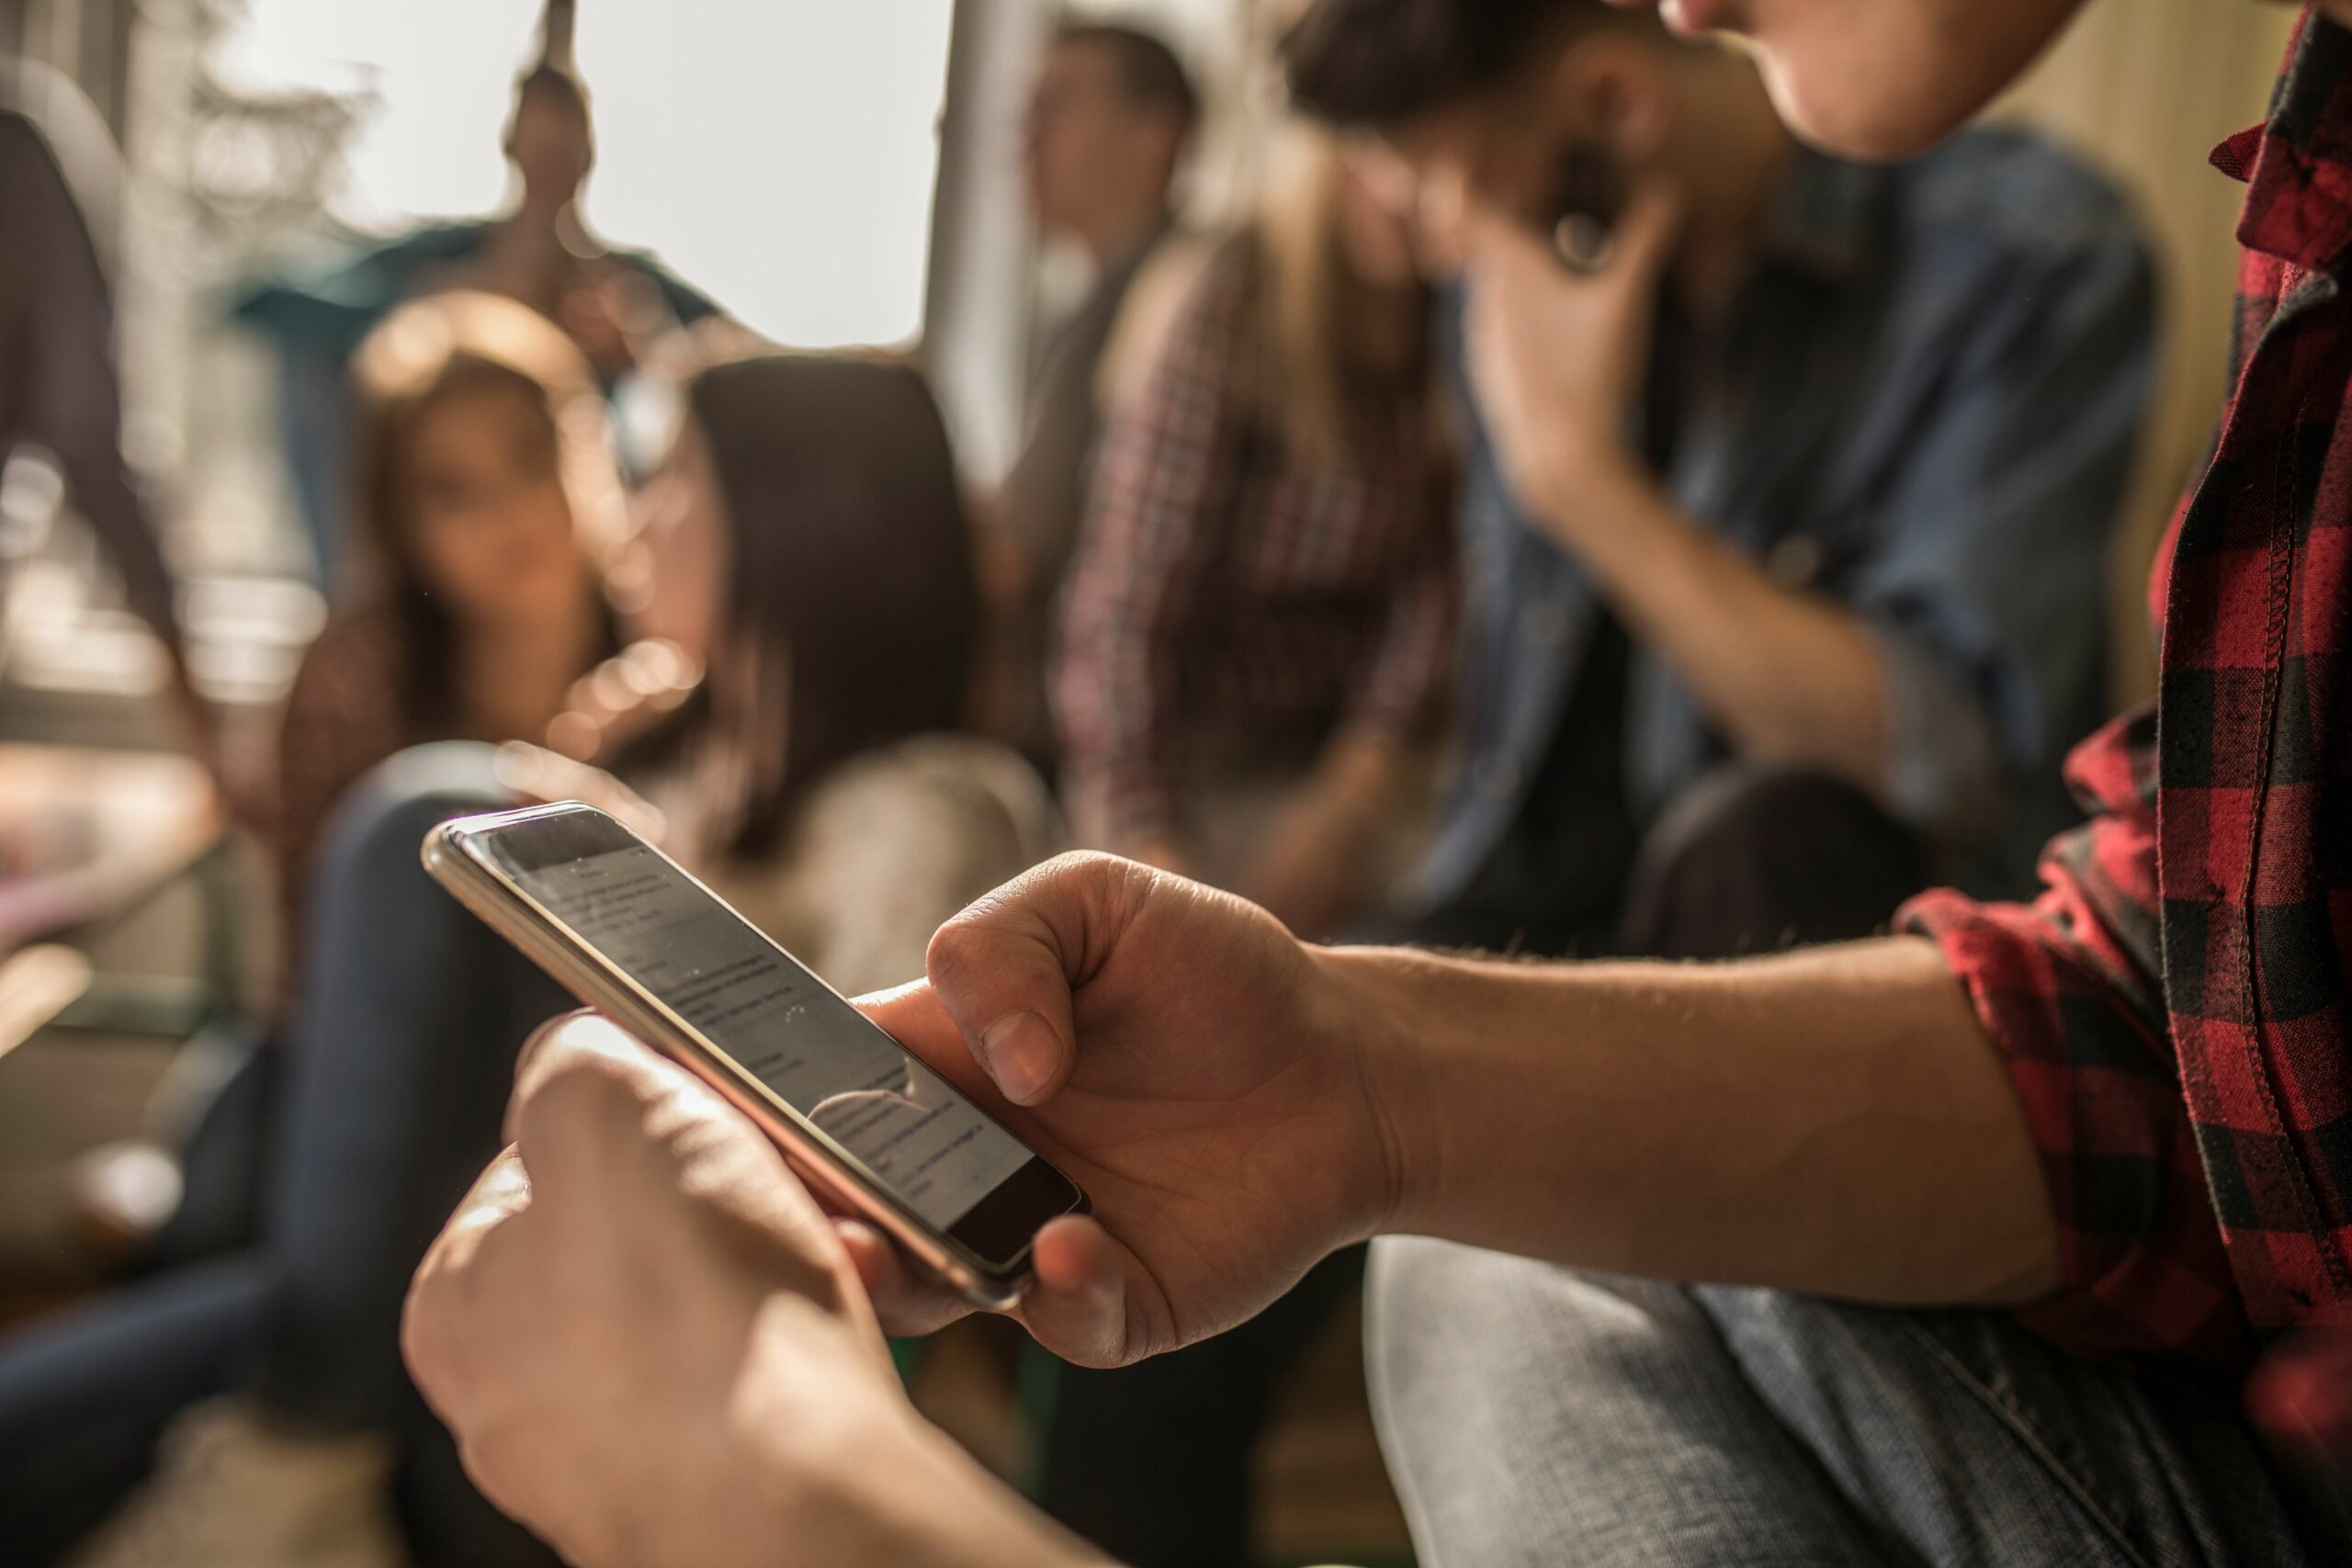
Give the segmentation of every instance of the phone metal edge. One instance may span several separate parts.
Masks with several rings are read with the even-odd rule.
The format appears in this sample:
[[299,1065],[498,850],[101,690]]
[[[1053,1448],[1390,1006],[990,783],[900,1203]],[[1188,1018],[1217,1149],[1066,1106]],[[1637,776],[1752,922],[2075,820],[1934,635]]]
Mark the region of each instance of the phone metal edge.
[[[927,1226],[836,1167],[831,1154],[810,1144],[798,1127],[741,1081],[740,1068],[705,1059],[717,1054],[544,930],[524,897],[463,848],[455,829],[485,817],[537,816],[548,807],[526,812],[482,814],[450,819],[429,829],[420,853],[425,871],[496,933],[512,943],[587,1005],[606,1014],[688,1070],[753,1121],[785,1155],[795,1173],[830,1200],[875,1224],[976,1306],[1001,1312],[1017,1304],[1030,1275],[1025,1267],[1010,1279],[997,1279],[941,1246]],[[684,867],[678,871],[708,892]]]

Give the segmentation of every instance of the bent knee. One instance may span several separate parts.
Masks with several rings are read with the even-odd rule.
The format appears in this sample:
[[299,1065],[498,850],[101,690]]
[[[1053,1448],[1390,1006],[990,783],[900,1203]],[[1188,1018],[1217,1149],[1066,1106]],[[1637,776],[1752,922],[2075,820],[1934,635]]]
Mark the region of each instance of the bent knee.
[[1630,953],[1679,958],[1723,958],[1798,943],[1858,938],[1882,928],[1901,901],[1928,880],[1923,842],[1860,788],[1818,772],[1737,762],[1708,773],[1668,805],[1644,840],[1628,891],[1620,949]]
[[426,832],[453,817],[513,805],[513,795],[499,784],[495,770],[495,748],[480,742],[445,741],[407,748],[379,764],[355,783],[332,815],[320,863],[322,874],[358,868],[375,871],[414,867]]
[[1546,1400],[1557,1398],[1556,1379],[1563,1365],[1644,1364],[1679,1335],[1701,1331],[1699,1315],[1683,1291],[1675,1285],[1600,1274],[1425,1237],[1384,1237],[1372,1247],[1365,1284],[1367,1362],[1375,1390],[1412,1400],[1507,1402],[1526,1393]]
[[1668,805],[1645,840],[1644,861],[1671,866],[1736,863],[1766,855],[1804,853],[1815,846],[1860,836],[1886,839],[1907,847],[1908,836],[1866,792],[1845,781],[1815,770],[1741,761],[1713,769]]

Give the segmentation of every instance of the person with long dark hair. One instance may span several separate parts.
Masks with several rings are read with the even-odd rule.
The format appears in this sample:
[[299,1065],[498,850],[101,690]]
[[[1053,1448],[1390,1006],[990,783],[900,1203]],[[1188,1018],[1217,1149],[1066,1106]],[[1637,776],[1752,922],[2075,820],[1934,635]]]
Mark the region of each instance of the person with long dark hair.
[[942,416],[922,378],[904,367],[828,356],[777,355],[724,362],[693,378],[671,456],[640,497],[639,530],[616,569],[616,588],[639,637],[686,650],[707,669],[680,709],[663,717],[661,682],[593,681],[576,713],[597,708],[594,689],[653,688],[650,698],[598,709],[583,725],[560,727],[562,750],[597,763],[594,774],[543,756],[505,758],[505,780],[538,795],[640,795],[665,845],[838,987],[853,992],[916,976],[931,927],[991,886],[990,868],[1027,863],[1056,833],[1044,784],[1007,750],[965,734],[981,616],[970,531]]
[[[396,1348],[401,1294],[435,1225],[496,1146],[518,1041],[566,1002],[555,987],[433,886],[417,865],[420,838],[438,819],[531,796],[583,796],[628,814],[827,979],[852,991],[918,977],[930,932],[968,901],[1052,849],[1054,812],[1041,781],[1012,753],[960,728],[979,615],[966,516],[939,412],[915,372],[876,362],[778,355],[714,367],[692,381],[672,456],[646,493],[614,582],[634,644],[580,683],[548,747],[445,743],[405,750],[368,776],[324,834],[309,914],[313,961],[283,1111],[269,1238],[263,1258],[152,1282],[0,1357],[0,1560],[43,1562],[107,1512],[161,1442],[157,1472],[74,1562],[347,1563],[546,1562],[545,1550],[491,1511],[463,1481],[454,1450],[409,1388]],[[75,1430],[107,1435],[61,1452],[53,1438],[68,1409]]]
[[[1300,943],[1263,911],[1132,863],[1079,856],[1023,880],[933,939],[932,977],[876,1008],[876,1019],[1087,1188],[1094,1209],[1040,1229],[1020,1319],[1043,1343],[1098,1365],[1152,1357],[1247,1320],[1338,1245],[1374,1241],[1366,1349],[1380,1433],[1423,1562],[2312,1565],[2351,1562],[2352,1181],[2341,1155],[2352,1083],[2352,865],[2345,832],[2351,753],[2352,405],[2352,0],[2312,0],[2261,126],[2230,138],[2214,160],[2247,184],[2230,404],[2158,560],[2159,694],[2084,741],[2068,763],[2090,818],[2050,844],[2035,903],[1998,906],[1945,889],[1910,902],[1894,936],[1717,964],[1514,962]],[[579,1019],[540,1040],[514,1110],[530,1145],[493,1165],[420,1271],[408,1318],[419,1386],[472,1439],[480,1479],[592,1568],[641,1562],[644,1541],[695,1563],[761,1561],[776,1548],[902,1566],[1101,1563],[987,1479],[903,1406],[880,1337],[965,1309],[911,1283],[861,1227],[831,1227],[751,1122],[603,1021]],[[2077,7],[2073,0],[1678,0],[1668,24],[1742,36],[1792,130],[1853,157],[1898,158],[1950,133],[2013,80]],[[1554,477],[1621,429],[1633,360],[1568,355],[1515,321],[1591,322],[1634,295],[1666,233],[1657,208],[1579,275],[1540,231],[1473,209],[1474,333],[1507,470]],[[1555,4],[1320,1],[1302,27],[1386,80],[1458,86],[1483,66],[1535,71]],[[1443,115],[1470,134],[1536,123],[1517,96]],[[2203,6],[2214,48],[2243,6]],[[1958,472],[2015,468],[2016,440]],[[662,1246],[658,1292],[639,1259]]]
[[364,559],[355,592],[309,649],[288,698],[281,730],[275,856],[295,973],[311,863],[327,819],[357,779],[401,748],[436,739],[542,739],[575,682],[616,647],[602,570],[622,530],[622,490],[605,434],[604,407],[587,364],[560,329],[529,308],[493,295],[458,291],[415,301],[394,313],[363,345],[355,369],[364,413],[353,523]]

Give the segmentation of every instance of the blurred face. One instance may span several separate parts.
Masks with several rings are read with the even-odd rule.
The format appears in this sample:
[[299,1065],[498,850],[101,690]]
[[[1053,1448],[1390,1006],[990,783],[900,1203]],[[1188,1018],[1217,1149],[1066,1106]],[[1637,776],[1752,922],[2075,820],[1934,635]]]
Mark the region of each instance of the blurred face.
[[408,529],[419,578],[460,624],[482,626],[535,623],[573,608],[590,572],[561,474],[556,434],[539,400],[520,388],[487,385],[451,389],[419,411],[408,434],[404,482]]
[[1139,110],[1126,99],[1116,61],[1106,48],[1084,42],[1062,42],[1048,51],[1032,92],[1023,122],[1024,170],[1034,221],[1043,232],[1058,237],[1084,236],[1103,209],[1123,212],[1143,204],[1165,201],[1172,132],[1155,116]]
[[[1656,0],[1678,32],[1724,31],[1752,40],[1781,115],[1795,133],[1831,152],[1860,158],[1896,158],[1920,152],[1956,130],[2015,77],[2077,8],[2081,0]],[[1623,5],[1651,4],[1654,0],[1615,0]]]
[[622,571],[620,594],[630,616],[632,637],[662,638],[678,644],[707,665],[723,631],[725,582],[729,565],[728,531],[724,500],[705,434],[694,417],[684,418],[668,460],[639,493],[637,529]]
[[573,104],[553,98],[544,92],[526,92],[518,103],[505,151],[522,180],[528,203],[551,210],[574,201],[593,162],[593,147],[588,124]]

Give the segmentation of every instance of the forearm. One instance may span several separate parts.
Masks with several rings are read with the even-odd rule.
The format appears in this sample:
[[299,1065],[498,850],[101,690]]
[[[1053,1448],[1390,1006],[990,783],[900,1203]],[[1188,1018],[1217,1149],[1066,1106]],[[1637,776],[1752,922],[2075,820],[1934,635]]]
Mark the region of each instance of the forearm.
[[[852,1417],[811,1413],[808,1389],[798,1377],[760,1378],[755,1368],[753,1381],[733,1403],[718,1444],[743,1471],[736,1486],[762,1515],[754,1531],[763,1548],[743,1555],[743,1563],[886,1562],[914,1568],[1109,1568],[1109,1560],[1030,1505],[899,1400],[859,1404]],[[733,1554],[694,1551],[679,1555],[680,1563],[710,1564]],[[654,1562],[650,1551],[621,1560]]]
[[1363,1038],[1373,1106],[1392,1177],[1385,1230],[1430,1235],[1584,1267],[1669,1279],[1746,1282],[1891,1303],[2017,1303],[2047,1292],[2058,1280],[2056,1237],[2036,1151],[2006,1075],[1937,951],[1922,940],[1893,939],[1735,964],[1510,964],[1363,949],[1322,953]]
[[1382,833],[1402,793],[1408,773],[1407,748],[1393,733],[1371,726],[1348,726],[1335,733],[1257,850],[1240,891],[1275,914],[1296,933],[1314,939],[1336,928],[1350,914],[1363,886],[1366,852]]
[[1405,746],[1390,730],[1364,725],[1351,725],[1335,731],[1320,750],[1314,769],[1303,785],[1299,803],[1313,809],[1324,819],[1358,828],[1378,826],[1401,789],[1407,769]]
[[1552,509],[1562,520],[1559,536],[1589,572],[1636,640],[1665,657],[1713,723],[1747,755],[1827,772],[1876,796],[1885,794],[1888,701],[1882,657],[1862,621],[1834,603],[1785,587],[1687,516],[1645,474],[1600,474],[1597,464],[1573,499]]

